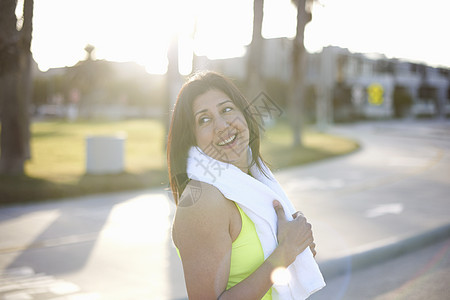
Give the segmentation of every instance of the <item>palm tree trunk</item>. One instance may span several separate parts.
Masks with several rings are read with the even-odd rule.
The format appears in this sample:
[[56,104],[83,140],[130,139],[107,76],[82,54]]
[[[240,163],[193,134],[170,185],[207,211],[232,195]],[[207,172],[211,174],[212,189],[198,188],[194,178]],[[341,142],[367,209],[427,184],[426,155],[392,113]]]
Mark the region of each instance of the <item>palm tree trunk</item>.
[[262,72],[263,72],[262,67],[263,47],[262,28],[263,16],[264,0],[254,0],[254,9],[253,28],[252,41],[249,47],[248,59],[247,64],[247,96],[250,97],[250,100],[257,96],[261,90],[263,85],[264,85],[263,80],[264,80]]
[[31,67],[31,54],[30,50],[32,29],[33,5],[33,0],[24,0],[23,27],[19,30],[16,29],[16,18],[15,14],[16,4],[16,0],[0,0],[0,81],[1,127],[0,146],[1,150],[0,159],[0,174],[11,175],[19,175],[24,174],[24,164],[26,159],[30,157],[30,149],[29,142],[30,138],[29,125],[30,121],[29,110],[29,105],[32,92]]
[[302,138],[303,116],[304,87],[305,85],[304,79],[305,65],[304,30],[306,25],[311,19],[311,14],[306,11],[306,4],[308,0],[293,0],[293,1],[297,8],[297,20],[296,35],[293,41],[292,58],[292,72],[290,80],[288,95],[288,116],[292,128],[293,136],[293,142],[294,146],[302,146],[303,144]]

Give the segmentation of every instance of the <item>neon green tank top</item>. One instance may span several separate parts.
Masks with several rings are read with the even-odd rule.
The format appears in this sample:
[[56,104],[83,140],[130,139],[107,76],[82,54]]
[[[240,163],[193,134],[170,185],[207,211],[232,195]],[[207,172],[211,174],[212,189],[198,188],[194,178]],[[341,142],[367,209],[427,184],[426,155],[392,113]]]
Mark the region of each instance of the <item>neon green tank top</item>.
[[[227,289],[231,288],[246,278],[258,268],[264,261],[264,253],[259,238],[258,238],[255,226],[251,219],[244,213],[237,203],[235,204],[238,209],[241,216],[242,224],[241,230],[237,238],[232,244],[230,271]],[[272,300],[272,287],[265,295],[261,300]]]

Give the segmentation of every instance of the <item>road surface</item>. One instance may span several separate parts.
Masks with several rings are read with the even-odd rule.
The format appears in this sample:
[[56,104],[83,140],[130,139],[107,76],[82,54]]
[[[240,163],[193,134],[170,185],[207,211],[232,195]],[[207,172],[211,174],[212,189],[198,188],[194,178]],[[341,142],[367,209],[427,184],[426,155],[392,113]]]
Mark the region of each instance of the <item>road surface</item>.
[[[121,300],[160,299],[186,299],[181,265],[170,239],[170,227],[175,207],[169,199],[167,190],[157,189],[73,198],[60,201],[0,208],[0,299],[93,299]],[[358,139],[361,143],[361,150],[353,154],[308,165],[275,172],[276,176],[297,208],[303,211],[312,224],[318,251],[317,259],[320,265],[391,244],[449,224],[450,206],[450,121],[421,120],[395,121],[366,122],[333,127],[329,132]],[[435,274],[427,273],[419,280],[415,280],[417,272],[431,261],[408,259],[406,264],[401,256],[385,262],[393,270],[387,273],[386,268],[373,271],[372,267],[357,271],[350,269],[339,277],[325,277],[329,285],[316,295],[334,295],[336,299],[384,299],[403,291],[414,291],[422,284],[427,292],[427,299],[440,299],[433,291],[433,282],[440,278],[449,278],[447,244],[430,245],[432,254],[446,262]],[[391,284],[385,283],[397,271],[407,276],[395,278]],[[358,278],[365,278],[364,284],[354,284]]]

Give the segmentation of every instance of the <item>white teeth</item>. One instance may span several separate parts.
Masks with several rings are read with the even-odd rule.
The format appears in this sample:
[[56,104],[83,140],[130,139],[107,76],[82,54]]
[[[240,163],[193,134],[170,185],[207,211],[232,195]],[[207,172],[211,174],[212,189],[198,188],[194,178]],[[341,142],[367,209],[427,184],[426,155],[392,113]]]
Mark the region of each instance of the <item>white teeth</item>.
[[227,144],[231,142],[235,139],[236,135],[234,135],[229,138],[225,140],[218,143],[219,146],[222,146]]

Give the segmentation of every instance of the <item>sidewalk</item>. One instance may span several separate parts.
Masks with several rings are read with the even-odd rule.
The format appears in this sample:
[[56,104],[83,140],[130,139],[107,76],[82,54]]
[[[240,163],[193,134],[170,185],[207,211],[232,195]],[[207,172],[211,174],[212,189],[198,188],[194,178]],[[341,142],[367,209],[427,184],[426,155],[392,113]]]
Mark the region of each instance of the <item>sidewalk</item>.
[[315,228],[315,236],[318,249],[317,259],[325,276],[330,277],[349,271],[350,263],[354,270],[392,258],[450,237],[450,161],[450,122],[423,121],[418,123],[390,121],[392,122],[369,122],[351,126],[334,127],[330,133],[355,138],[361,142],[362,149],[357,153],[307,166],[281,171],[275,174],[298,209],[303,211]]
[[309,300],[324,300],[337,299],[344,300],[365,299],[388,300],[396,299],[397,300],[438,300],[447,299],[450,294],[450,285],[448,284],[450,280],[450,238],[412,252],[406,253],[398,257],[389,259],[348,274],[342,274],[327,281],[327,287],[313,295]]
[[[409,136],[404,132],[405,124],[394,123],[359,124],[333,129],[335,134],[352,136],[361,140],[362,148],[358,153],[305,166],[274,172],[276,176],[297,208],[303,212],[312,224],[317,246],[317,259],[326,280],[383,262],[450,237],[450,208],[448,195],[450,195],[450,130],[447,122],[438,128],[420,123],[407,125]],[[6,293],[31,293],[29,282],[45,281],[66,287],[67,295],[77,295],[79,299],[135,300],[140,299],[184,299],[186,295],[181,265],[170,239],[170,226],[175,208],[164,189],[154,189],[120,193],[89,196],[31,205],[0,208],[0,271],[13,270],[17,275],[4,274],[0,282],[28,282],[18,289],[0,287],[0,296]],[[30,299],[56,299],[41,294]]]

